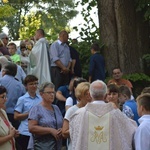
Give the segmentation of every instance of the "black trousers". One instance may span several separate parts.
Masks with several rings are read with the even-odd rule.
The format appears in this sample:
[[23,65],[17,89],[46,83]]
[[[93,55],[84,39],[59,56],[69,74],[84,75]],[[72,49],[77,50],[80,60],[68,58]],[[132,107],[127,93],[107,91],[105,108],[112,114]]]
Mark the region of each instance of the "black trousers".
[[64,85],[68,85],[69,83],[70,77],[69,79],[69,74],[70,73],[66,74],[61,73],[61,69],[58,67],[51,67],[51,77],[52,81],[55,86],[55,90],[57,90],[60,86]]
[[19,129],[18,128],[20,124],[20,121],[14,120],[14,114],[11,114],[7,113],[8,118],[11,123],[14,128],[15,126],[15,129]]
[[16,138],[16,149],[19,150],[27,150],[29,140],[30,136],[22,135],[20,133],[19,137]]

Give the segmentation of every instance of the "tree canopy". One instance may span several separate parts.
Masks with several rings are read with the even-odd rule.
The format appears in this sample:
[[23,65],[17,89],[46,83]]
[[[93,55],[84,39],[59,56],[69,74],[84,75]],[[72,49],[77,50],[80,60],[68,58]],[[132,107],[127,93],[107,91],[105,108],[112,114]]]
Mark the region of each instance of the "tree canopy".
[[[78,12],[74,10],[75,5],[73,0],[68,1],[58,0],[34,0],[36,1],[28,0],[9,0],[7,3],[1,2],[1,6],[0,9],[6,7],[6,5],[10,7],[9,10],[10,12],[10,8],[14,10],[12,15],[8,15],[4,17],[4,15],[1,16],[3,16],[0,21],[6,20],[5,21],[5,23],[9,30],[10,37],[15,40],[17,40],[21,37],[25,37],[25,32],[23,31],[27,31],[27,35],[29,30],[32,34],[37,28],[42,28],[47,32],[45,33],[55,32],[55,33],[66,27],[69,20],[73,18],[77,13]],[[39,22],[39,23],[35,25],[35,20]],[[7,1],[5,0],[4,0],[2,1]]]
[[[120,66],[124,70],[124,74],[137,72],[142,70],[142,59],[144,54],[148,53],[149,49],[148,43],[149,39],[149,31],[148,29],[150,25],[149,23],[150,19],[150,0],[115,0],[117,1],[109,0],[83,0],[76,3],[81,3],[83,7],[82,14],[86,22],[80,33],[81,38],[84,42],[79,43],[78,46],[83,62],[82,66],[83,70],[84,76],[88,77],[88,68],[90,52],[90,46],[93,42],[98,40],[102,48],[102,53],[105,57],[106,63],[106,70],[110,76],[112,68],[116,66]],[[92,19],[89,15],[89,11],[92,10],[98,11],[99,19],[99,26],[95,28],[95,25]],[[74,29],[78,30],[78,27],[74,27]]]

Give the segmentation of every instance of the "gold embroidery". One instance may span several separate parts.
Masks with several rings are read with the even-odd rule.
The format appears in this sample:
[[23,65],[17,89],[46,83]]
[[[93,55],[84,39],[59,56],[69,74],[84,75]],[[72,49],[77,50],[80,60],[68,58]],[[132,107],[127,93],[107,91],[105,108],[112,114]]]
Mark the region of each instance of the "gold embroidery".
[[95,130],[101,130],[105,127],[98,126],[93,128],[95,128]]
[[95,131],[94,131],[90,140],[92,141],[90,142],[97,142],[95,143],[100,144],[102,142],[107,142],[107,138],[104,132],[105,131],[101,131],[104,127],[97,126],[99,127],[94,127],[95,129]]
[[107,150],[109,150],[110,136],[110,132],[109,128],[110,130],[109,123],[109,113],[104,114],[106,115],[100,116],[100,117],[93,114],[89,112],[89,119],[88,136],[88,149],[86,150],[90,150],[94,148],[95,150],[98,149],[102,149],[100,148]]

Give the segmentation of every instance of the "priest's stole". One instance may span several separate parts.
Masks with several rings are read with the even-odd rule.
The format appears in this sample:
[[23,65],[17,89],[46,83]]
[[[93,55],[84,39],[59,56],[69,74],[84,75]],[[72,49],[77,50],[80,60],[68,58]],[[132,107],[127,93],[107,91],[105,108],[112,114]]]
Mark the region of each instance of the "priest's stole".
[[89,123],[88,134],[88,150],[97,150],[103,148],[105,150],[109,150],[110,140],[109,142],[110,138],[110,114],[108,113],[102,116],[100,116],[100,117],[93,114],[89,112],[88,116],[89,118],[88,117],[89,122],[87,123]]

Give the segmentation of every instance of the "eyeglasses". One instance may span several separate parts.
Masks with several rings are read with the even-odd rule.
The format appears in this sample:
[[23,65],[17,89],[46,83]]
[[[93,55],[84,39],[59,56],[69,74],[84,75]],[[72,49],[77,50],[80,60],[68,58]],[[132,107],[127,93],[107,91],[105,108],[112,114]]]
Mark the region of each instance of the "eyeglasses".
[[7,36],[6,38],[1,38],[4,39],[8,40]]
[[46,93],[50,95],[51,94],[55,94],[55,92],[50,92],[46,91],[48,92],[44,92],[42,93]]
[[0,98],[5,99],[7,98],[6,95],[4,95],[1,97]]

